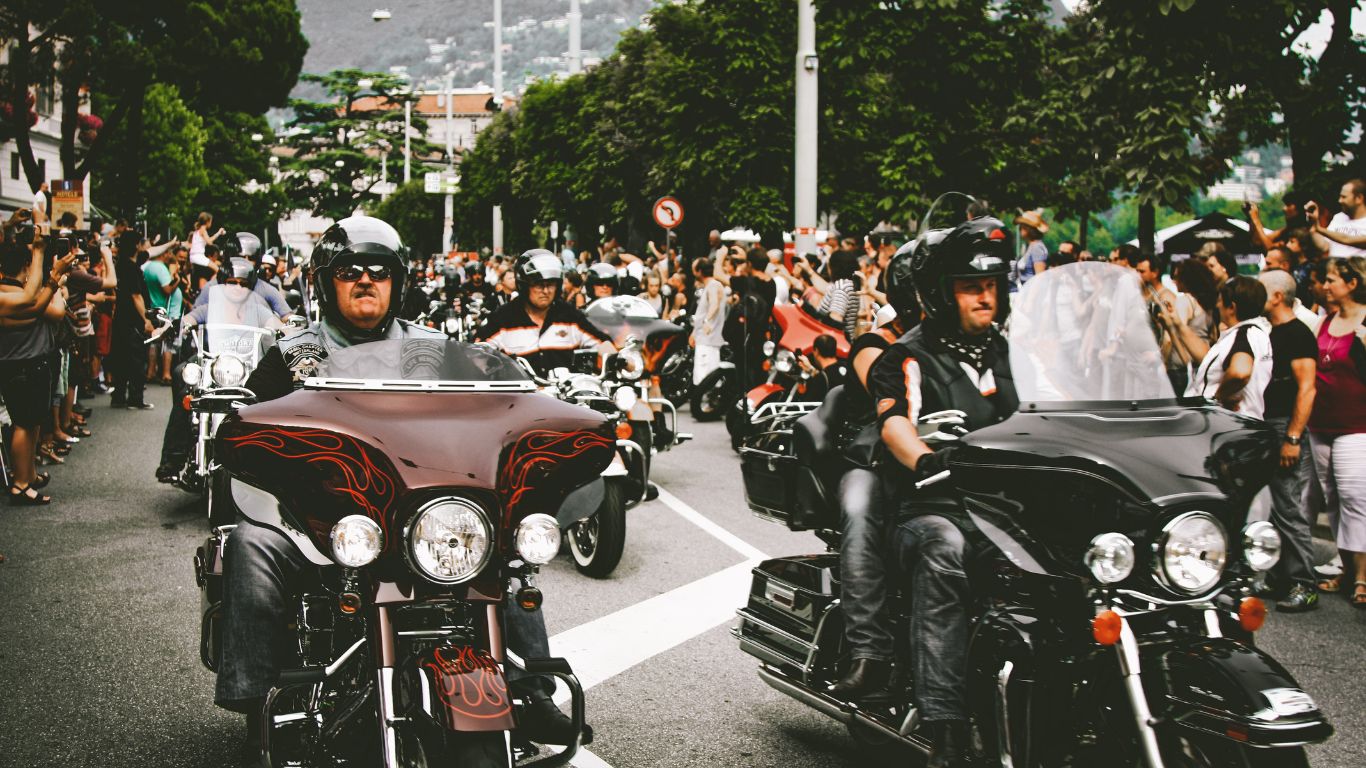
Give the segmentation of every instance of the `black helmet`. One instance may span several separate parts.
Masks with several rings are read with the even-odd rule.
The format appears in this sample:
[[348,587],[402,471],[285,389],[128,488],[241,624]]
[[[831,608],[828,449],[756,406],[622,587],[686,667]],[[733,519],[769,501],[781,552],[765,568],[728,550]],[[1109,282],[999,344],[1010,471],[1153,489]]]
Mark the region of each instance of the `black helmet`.
[[613,295],[618,294],[620,287],[620,279],[616,268],[610,264],[599,262],[589,268],[586,278],[586,289],[591,297],[596,286],[604,285],[610,286]]
[[945,328],[957,328],[958,316],[952,281],[957,278],[997,277],[997,322],[1003,321],[1009,312],[1009,293],[1008,278],[1011,260],[1011,240],[1004,223],[992,217],[983,217],[965,222],[950,230],[932,230],[921,235],[913,245],[912,274],[916,295],[927,316]]
[[237,232],[221,239],[217,244],[219,248],[219,262],[218,283],[224,284],[231,280],[241,280],[246,287],[254,288],[261,251],[261,240],[255,235],[248,232]]
[[922,241],[918,239],[903,244],[895,253],[889,262],[885,276],[886,294],[889,302],[903,322],[914,323],[918,322],[921,310],[915,287],[913,272],[913,264],[916,247]]
[[552,282],[556,285],[557,296],[563,279],[563,267],[559,258],[547,249],[533,249],[524,252],[515,260],[514,271],[517,292],[523,297],[527,296],[531,286],[538,283]]
[[[382,338],[398,314],[402,304],[409,264],[408,253],[395,229],[382,220],[367,216],[353,216],[337,222],[324,233],[311,254],[311,279],[325,319],[352,340]],[[389,265],[392,283],[389,306],[384,320],[372,330],[357,329],[343,318],[337,310],[333,281],[335,267],[359,263]]]

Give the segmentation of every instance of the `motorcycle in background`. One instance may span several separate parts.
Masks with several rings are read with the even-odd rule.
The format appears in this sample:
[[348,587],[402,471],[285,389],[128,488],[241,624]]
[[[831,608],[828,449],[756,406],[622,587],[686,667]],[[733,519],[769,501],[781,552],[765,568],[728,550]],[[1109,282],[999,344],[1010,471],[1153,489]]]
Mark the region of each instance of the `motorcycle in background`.
[[[966,689],[975,764],[1030,766],[1175,766],[1306,767],[1305,744],[1322,742],[1334,731],[1314,701],[1278,662],[1254,643],[1267,611],[1251,587],[1279,559],[1280,537],[1268,522],[1248,522],[1248,509],[1276,467],[1280,438],[1262,422],[1235,414],[1203,399],[1173,397],[1135,275],[1113,265],[1080,262],[1038,276],[1012,312],[1011,366],[1022,407],[1004,422],[962,435],[960,411],[928,414],[918,424],[925,442],[957,444],[947,471],[918,484],[953,487],[970,521],[967,572],[972,587]],[[841,473],[842,387],[807,414],[782,416],[742,448],[745,491],[751,509],[796,531],[812,530],[831,548],[823,554],[768,559],[753,570],[752,589],[734,632],[742,650],[760,661],[759,675],[769,686],[842,723],[857,740],[927,750],[904,657],[887,689],[856,701],[836,699],[826,691],[848,667],[840,601],[838,484]],[[893,589],[887,607],[904,649],[910,594]]]
[[[505,671],[512,666],[560,679],[571,692],[575,743],[563,752],[526,765],[563,766],[575,755],[584,724],[584,694],[567,661],[556,658],[518,658],[504,646],[504,611],[538,610],[543,599],[534,577],[559,551],[562,530],[592,513],[604,495],[601,473],[614,456],[616,434],[602,415],[546,397],[514,361],[481,345],[422,339],[379,341],[334,351],[299,391],[227,414],[214,438],[232,504],[245,518],[285,535],[316,568],[296,595],[283,673],[264,701],[262,752],[271,767],[357,765],[510,768],[515,717]],[[202,595],[201,660],[212,671],[220,662],[224,548],[237,526],[219,526],[194,556],[195,573]]]
[[586,307],[585,314],[594,325],[610,335],[618,346],[624,345],[629,337],[639,340],[647,372],[658,383],[660,394],[677,408],[687,402],[692,382],[692,350],[687,341],[691,332],[690,321],[684,314],[682,322],[664,321],[650,304],[637,296],[622,295],[597,299]]

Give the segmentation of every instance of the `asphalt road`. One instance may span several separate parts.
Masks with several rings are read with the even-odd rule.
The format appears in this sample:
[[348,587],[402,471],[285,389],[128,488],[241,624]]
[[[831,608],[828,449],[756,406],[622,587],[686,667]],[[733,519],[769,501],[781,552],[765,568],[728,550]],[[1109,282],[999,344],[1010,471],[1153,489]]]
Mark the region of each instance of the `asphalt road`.
[[[0,549],[10,560],[0,566],[0,766],[236,766],[241,720],[212,706],[212,676],[198,663],[198,598],[190,560],[206,529],[185,493],[152,480],[170,394],[154,388],[157,411],[115,411],[95,400],[95,437],[78,446],[66,466],[52,468],[54,504],[45,508],[0,507]],[[540,578],[554,651],[567,656],[589,687],[589,716],[599,736],[581,766],[719,766],[772,767],[869,765],[843,728],[767,688],[755,675],[756,661],[740,652],[728,632],[748,587],[747,565],[758,557],[819,551],[819,541],[753,517],[744,506],[738,467],[720,425],[694,425],[697,440],[657,459],[655,477],[667,494],[630,512],[627,554],[611,580],[593,581],[576,573],[564,554]],[[1338,731],[1330,742],[1312,749],[1312,764],[1321,768],[1357,768],[1366,762],[1366,612],[1354,611],[1339,599],[1325,599],[1322,610],[1303,616],[1271,616],[1259,640],[1324,707]]]

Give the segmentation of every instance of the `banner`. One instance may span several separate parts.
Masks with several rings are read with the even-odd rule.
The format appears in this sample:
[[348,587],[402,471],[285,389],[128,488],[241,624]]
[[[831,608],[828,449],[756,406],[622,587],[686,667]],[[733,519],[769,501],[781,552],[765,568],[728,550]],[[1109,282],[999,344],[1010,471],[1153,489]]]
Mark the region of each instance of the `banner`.
[[[78,180],[54,180],[50,182],[51,202],[49,215],[50,225],[54,230],[60,228],[84,229],[86,225],[83,212],[84,208],[83,182]],[[70,214],[75,219],[63,222],[63,216]]]

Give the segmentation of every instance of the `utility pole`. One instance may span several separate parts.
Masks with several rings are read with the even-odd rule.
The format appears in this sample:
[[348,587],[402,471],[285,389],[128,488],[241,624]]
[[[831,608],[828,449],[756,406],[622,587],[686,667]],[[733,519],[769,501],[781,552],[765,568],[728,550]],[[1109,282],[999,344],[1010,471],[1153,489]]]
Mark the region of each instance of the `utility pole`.
[[[493,95],[492,99],[496,110],[500,110],[503,102],[502,26],[502,0],[493,0],[494,16],[494,50]],[[503,229],[500,205],[494,205],[492,211],[492,218],[493,252],[500,255],[503,251]]]
[[412,92],[410,87],[405,95],[405,119],[404,142],[404,183],[406,184],[411,181],[411,132]]
[[569,28],[568,35],[568,69],[570,75],[579,74],[582,70],[581,33],[581,19],[580,0],[570,0],[571,6],[568,17]]
[[[448,71],[446,75],[445,86],[445,93],[446,121],[445,125],[446,153],[448,161],[447,174],[454,173],[453,152],[453,98],[452,73]],[[449,252],[451,248],[451,241],[453,230],[453,195],[448,189],[445,195],[442,241],[444,252]]]
[[813,0],[798,0],[798,33],[795,74],[795,150],[794,173],[794,242],[797,255],[816,252],[815,231],[817,221],[817,149],[818,127],[818,62],[815,31],[815,9]]

